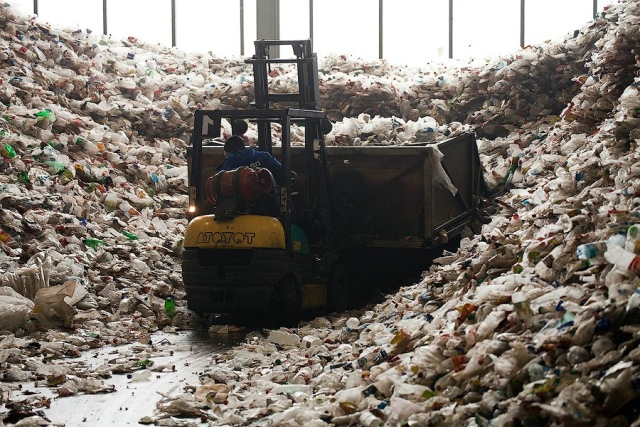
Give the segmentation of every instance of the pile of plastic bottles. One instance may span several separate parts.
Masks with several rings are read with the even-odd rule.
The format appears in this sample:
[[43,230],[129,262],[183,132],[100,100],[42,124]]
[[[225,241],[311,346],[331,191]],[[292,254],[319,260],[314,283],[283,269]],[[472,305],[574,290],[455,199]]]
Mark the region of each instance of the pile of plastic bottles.
[[[611,7],[563,43],[528,47],[504,59],[463,66],[429,64],[421,69],[400,68],[384,62],[365,63],[342,56],[321,59],[321,105],[335,122],[329,143],[369,145],[436,141],[474,127],[490,193],[485,201],[492,221],[466,233],[458,252],[443,254],[421,280],[365,310],[312,319],[296,328],[248,334],[243,345],[220,356],[188,394],[164,395],[157,412],[144,418],[145,423],[170,423],[173,415],[192,415],[215,425],[492,425],[639,425],[637,408],[640,391],[640,343],[637,226],[640,222],[638,148],[640,140],[638,60],[640,1],[628,0]],[[197,319],[185,308],[180,273],[181,240],[186,224],[186,152],[195,108],[248,108],[253,97],[250,70],[241,60],[218,58],[81,31],[71,33],[14,13],[7,3],[0,5],[0,261],[0,349],[4,356],[1,386],[6,404],[20,400],[11,383],[45,378],[55,358],[56,370],[70,375],[76,368],[66,359],[94,347],[148,341],[152,333],[193,327]],[[60,384],[53,376],[48,384],[59,396],[110,391],[106,376],[140,369],[132,363],[83,368],[82,376]],[[291,69],[273,70],[275,85],[294,85]],[[135,376],[150,379],[147,371]]]

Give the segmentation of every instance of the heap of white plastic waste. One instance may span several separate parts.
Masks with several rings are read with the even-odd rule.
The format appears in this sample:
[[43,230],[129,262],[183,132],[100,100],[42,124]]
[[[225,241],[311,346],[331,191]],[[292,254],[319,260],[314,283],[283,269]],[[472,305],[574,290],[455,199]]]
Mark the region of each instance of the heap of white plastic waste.
[[[563,44],[535,46],[482,64],[430,64],[420,69],[399,68],[385,62],[364,63],[340,56],[321,59],[321,104],[334,122],[329,144],[399,144],[440,140],[473,127],[476,131],[493,209],[492,221],[463,239],[459,252],[444,254],[419,284],[406,288],[366,311],[319,318],[295,328],[250,334],[242,346],[223,355],[191,393],[167,396],[143,422],[165,424],[174,416],[202,417],[215,425],[530,425],[639,425],[640,349],[637,225],[639,218],[637,147],[640,140],[638,59],[640,2],[628,0],[611,7]],[[186,224],[186,151],[195,108],[248,108],[253,96],[251,69],[243,62],[146,44],[132,37],[122,41],[81,30],[60,30],[14,13],[8,4],[0,4],[0,284],[2,403],[39,404],[12,393],[15,382],[45,378],[60,396],[105,392],[107,372],[122,373],[141,366],[103,366],[82,372],[82,380],[68,367],[64,377],[51,376],[51,360],[64,367],[67,358],[93,347],[134,341],[147,342],[155,330],[193,327],[197,319],[184,307],[180,269],[181,240]],[[275,87],[293,87],[296,75],[286,67],[272,71]],[[175,313],[164,310],[169,296],[178,302]]]
[[[158,408],[168,410],[179,402],[192,408],[206,408],[213,425],[402,425],[447,426],[640,425],[640,286],[640,233],[638,145],[640,141],[640,65],[637,47],[640,40],[640,3],[632,0],[611,8],[567,44],[546,50],[519,52],[503,74],[509,101],[500,104],[487,101],[474,117],[500,116],[493,122],[508,130],[501,136],[479,140],[488,185],[494,190],[496,212],[479,233],[464,238],[458,253],[445,253],[417,285],[406,287],[364,313],[315,319],[295,327],[247,337],[245,345],[218,358],[216,367],[208,372],[200,390],[218,390],[210,399],[185,394],[167,398]],[[537,76],[545,74],[538,66],[552,60],[574,87],[559,84],[560,94],[552,92],[554,82],[540,88]],[[565,106],[539,106],[519,94],[530,90],[542,101],[563,99],[575,89]],[[461,91],[460,98],[492,98],[490,94]],[[494,77],[501,71],[483,69],[467,73]],[[582,69],[569,61],[576,56],[583,58]],[[536,116],[519,115],[537,109]],[[356,127],[350,118],[342,123]]]

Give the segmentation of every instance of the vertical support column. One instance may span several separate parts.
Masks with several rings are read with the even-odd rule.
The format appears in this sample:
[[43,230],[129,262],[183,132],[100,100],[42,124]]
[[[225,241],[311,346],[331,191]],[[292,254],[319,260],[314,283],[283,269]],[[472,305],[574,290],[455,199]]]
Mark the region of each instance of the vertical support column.
[[38,0],[34,0],[33,3],[33,5],[34,15],[38,15]]
[[107,35],[108,34],[107,23],[107,0],[103,0],[103,35]]
[[[279,19],[280,15],[279,10],[279,0],[260,0],[256,2],[257,4],[257,40],[280,40],[280,24]],[[270,46],[270,57],[276,58],[279,57],[279,46]]]
[[245,35],[244,8],[244,0],[240,0],[240,55],[243,56],[245,55],[244,49]]
[[520,22],[520,48],[524,47],[525,43],[525,1],[527,0],[521,0]]
[[384,0],[379,0],[379,59],[383,59],[383,4]]
[[312,41],[313,41],[314,29],[313,20],[314,22],[314,4],[313,0],[309,0],[309,36]]
[[176,0],[171,0],[171,29],[172,43],[172,47],[176,47]]
[[449,29],[448,27],[449,33],[449,59],[453,59],[453,0],[449,0]]

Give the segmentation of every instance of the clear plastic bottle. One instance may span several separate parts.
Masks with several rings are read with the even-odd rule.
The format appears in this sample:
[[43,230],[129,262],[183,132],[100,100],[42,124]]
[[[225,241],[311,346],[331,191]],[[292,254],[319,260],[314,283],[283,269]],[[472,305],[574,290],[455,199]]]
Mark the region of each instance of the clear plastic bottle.
[[[615,234],[605,241],[600,241],[582,244],[578,246],[576,252],[579,259],[584,260],[589,260],[602,257],[607,249],[612,246],[625,247],[626,243],[628,240],[623,234]],[[627,250],[631,250],[628,247]]]
[[141,369],[143,370],[138,370],[133,372],[130,376],[130,380],[133,382],[141,381],[145,381],[151,377],[151,371],[147,369]]
[[607,247],[614,246],[626,247],[625,246],[627,239],[625,235],[621,234],[613,234],[607,241]]
[[588,260],[593,259],[599,256],[602,256],[607,249],[607,242],[602,241],[595,242],[582,244],[578,246],[576,251],[578,259],[584,260]]
[[140,215],[140,212],[131,205],[128,201],[124,200],[120,203],[119,208],[129,217],[136,216]]
[[640,307],[640,288],[637,288],[636,290],[631,296],[628,300],[626,307],[626,311],[630,311]]
[[352,317],[353,318],[349,318],[346,322],[346,327],[347,327],[352,330],[356,329],[359,327],[360,323],[359,319]]
[[640,253],[640,224],[634,224],[629,226],[627,230],[626,243],[624,247],[629,251],[635,253]]
[[606,260],[610,263],[623,270],[627,270],[635,273],[636,274],[640,274],[640,257],[634,253],[629,251],[626,249],[619,246],[610,246],[604,254]]
[[99,150],[99,149],[93,142],[89,140],[84,138],[78,137],[76,141],[76,145],[78,145],[82,146],[85,151],[90,154],[96,154]]
[[384,421],[380,418],[375,415],[370,411],[366,410],[361,413],[358,420],[360,424],[365,427],[378,427],[382,425]]
[[285,346],[299,346],[301,341],[300,337],[295,334],[286,331],[280,330],[273,330],[269,332],[268,340],[269,342]]

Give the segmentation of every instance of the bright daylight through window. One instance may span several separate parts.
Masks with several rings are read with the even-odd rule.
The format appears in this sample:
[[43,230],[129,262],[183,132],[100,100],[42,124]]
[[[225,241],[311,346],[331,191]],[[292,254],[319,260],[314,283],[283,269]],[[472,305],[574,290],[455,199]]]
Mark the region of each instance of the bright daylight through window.
[[[309,38],[313,26],[313,49],[322,57],[331,54],[344,54],[367,60],[377,59],[382,50],[382,57],[394,64],[415,66],[448,58],[483,58],[507,54],[518,50],[521,42],[521,12],[524,12],[524,46],[563,38],[593,19],[594,0],[526,0],[522,11],[522,2],[514,0],[393,0],[315,0],[280,0],[280,39],[288,40]],[[239,57],[242,52],[251,56],[256,35],[256,0],[201,1],[193,0],[175,0],[175,45],[186,51],[211,52],[214,56]],[[171,0],[107,0],[107,32],[115,38],[134,36],[146,42],[168,46],[172,45]],[[86,28],[99,32],[103,31],[103,0],[48,0],[38,2],[38,16],[53,25]],[[10,3],[26,13],[32,13],[34,2],[30,0],[15,0]],[[598,11],[616,0],[597,0]],[[451,41],[449,35],[450,21],[452,25]],[[310,5],[313,9],[310,19]]]

